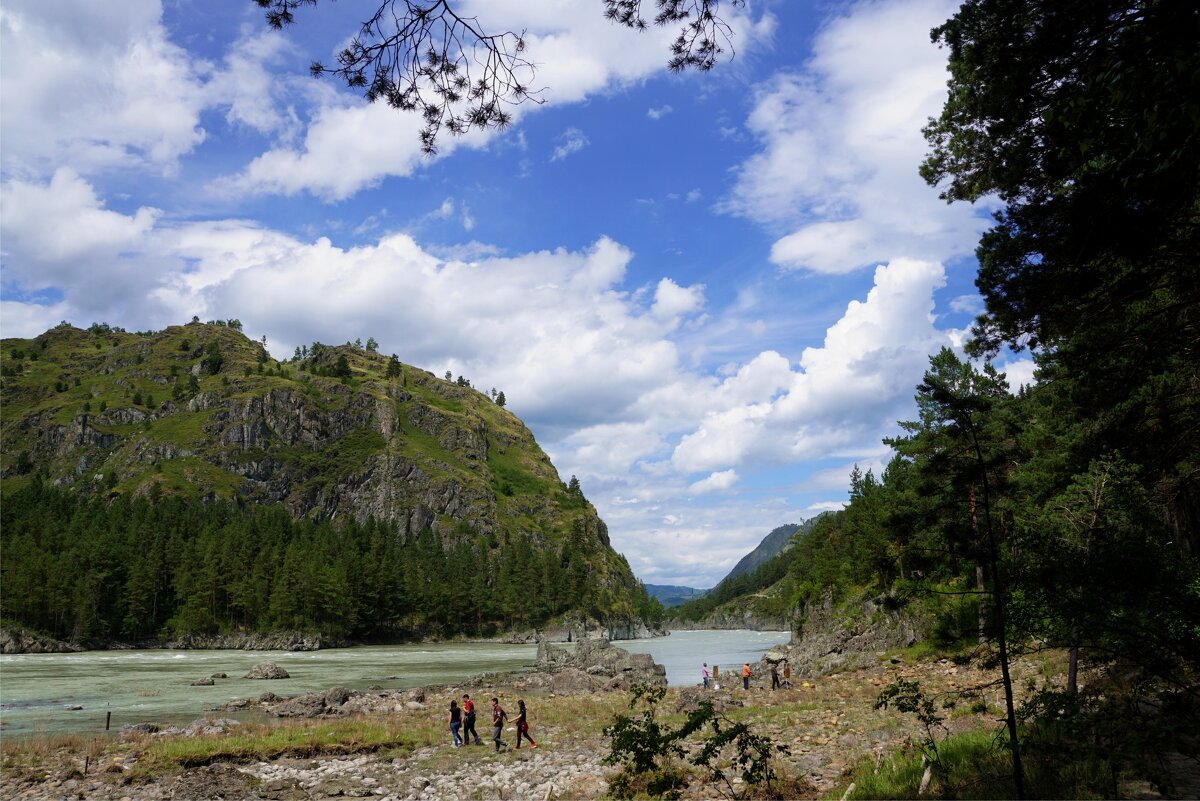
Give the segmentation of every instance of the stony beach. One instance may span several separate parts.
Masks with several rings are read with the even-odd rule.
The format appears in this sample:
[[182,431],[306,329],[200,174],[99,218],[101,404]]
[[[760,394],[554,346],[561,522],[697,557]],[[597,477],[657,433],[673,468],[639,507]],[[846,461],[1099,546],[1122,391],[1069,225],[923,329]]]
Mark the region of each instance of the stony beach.
[[[418,745],[410,750],[355,750],[354,743],[339,744],[338,753],[283,754],[272,759],[228,759],[149,773],[139,770],[139,760],[150,744],[173,738],[236,737],[240,725],[223,710],[183,730],[127,730],[85,766],[86,755],[64,747],[40,753],[40,764],[6,769],[0,783],[0,797],[33,801],[76,798],[148,800],[231,798],[296,800],[353,797],[389,799],[587,799],[603,796],[614,768],[601,763],[609,745],[601,730],[615,712],[626,711],[629,695],[625,687],[550,689],[551,676],[538,672],[510,677],[484,677],[476,684],[403,691],[330,692],[286,700],[249,701],[244,704],[309,709],[303,724],[317,727],[332,719],[384,717],[417,734]],[[814,798],[839,791],[848,781],[847,771],[862,758],[879,763],[895,750],[908,748],[918,732],[916,722],[905,715],[872,709],[881,687],[898,677],[917,678],[932,692],[988,685],[991,674],[940,660],[910,664],[882,659],[872,666],[807,680],[796,675],[794,688],[772,692],[757,679],[749,692],[736,688],[670,688],[660,707],[661,715],[685,711],[704,696],[729,717],[749,720],[757,731],[788,747],[777,768],[789,780],[790,796]],[[518,698],[528,699],[532,732],[540,747],[495,752],[491,743],[487,699],[496,694],[511,712]],[[479,731],[485,744],[453,748],[442,720],[446,704],[466,691],[481,701]],[[963,712],[946,720],[952,730],[996,725],[996,689],[983,689],[981,713]],[[685,791],[684,798],[703,799],[718,795],[698,774]],[[1031,677],[1044,670],[1044,666],[1023,661],[1020,672]],[[516,734],[509,729],[503,736],[511,746]]]

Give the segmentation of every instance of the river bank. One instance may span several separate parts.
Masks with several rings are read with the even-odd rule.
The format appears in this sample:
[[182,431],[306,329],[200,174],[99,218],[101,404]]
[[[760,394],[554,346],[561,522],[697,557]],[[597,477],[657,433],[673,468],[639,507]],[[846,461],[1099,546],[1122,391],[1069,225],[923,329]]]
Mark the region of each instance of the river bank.
[[234,650],[257,651],[312,651],[325,649],[430,643],[534,644],[542,639],[563,642],[594,640],[624,641],[665,635],[667,630],[660,625],[648,625],[640,619],[603,623],[591,618],[571,617],[557,623],[539,628],[517,629],[485,635],[445,635],[437,632],[416,630],[399,632],[393,638],[362,641],[305,631],[259,632],[252,631],[217,634],[196,634],[140,640],[98,639],[71,641],[56,639],[43,633],[16,626],[0,627],[0,655],[52,653],[76,653],[95,650]]
[[[198,799],[218,796],[275,799],[319,799],[334,796],[376,797],[394,801],[451,797],[585,799],[603,795],[614,769],[601,763],[609,744],[602,732],[616,714],[628,711],[629,693],[621,690],[559,690],[531,686],[526,679],[508,676],[476,679],[469,683],[405,691],[367,691],[351,694],[353,712],[266,726],[222,721],[219,713],[208,723],[177,733],[129,731],[109,743],[76,738],[43,743],[20,752],[5,745],[0,797],[33,801],[71,797],[107,799]],[[873,709],[881,687],[898,678],[917,679],[933,693],[988,685],[991,673],[945,661],[908,662],[900,659],[823,677],[795,676],[793,688],[771,692],[768,683],[756,678],[749,693],[736,686],[707,692],[694,687],[670,688],[659,710],[676,717],[702,697],[788,749],[777,765],[800,798],[839,792],[849,780],[846,772],[863,759],[878,765],[887,755],[920,737],[919,724],[909,716]],[[447,703],[467,692],[482,702],[495,695],[511,711],[520,697],[529,703],[532,732],[540,748],[496,754],[490,745],[452,749],[445,723]],[[257,753],[239,743],[267,737],[261,732],[289,727],[305,737],[357,721],[384,721],[399,733],[397,742],[381,745],[361,735],[341,734],[336,745],[291,745],[271,754]],[[951,731],[995,727],[997,690],[982,689],[977,710],[962,709],[946,720]],[[1019,678],[1045,681],[1055,666],[1020,659],[1014,667]],[[711,798],[716,790],[695,774],[683,797]],[[180,748],[187,743],[201,758],[164,757]]]

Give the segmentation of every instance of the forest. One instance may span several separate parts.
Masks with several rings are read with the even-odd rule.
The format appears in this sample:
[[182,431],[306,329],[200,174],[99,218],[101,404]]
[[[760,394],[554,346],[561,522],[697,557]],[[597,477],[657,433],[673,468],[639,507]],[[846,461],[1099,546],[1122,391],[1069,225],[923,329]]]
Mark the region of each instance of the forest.
[[541,548],[522,535],[501,543],[498,537],[464,534],[446,545],[428,529],[405,542],[392,523],[293,519],[283,507],[197,499],[189,497],[86,499],[35,481],[5,497],[0,524],[3,532],[2,619],[60,638],[93,643],[159,641],[180,636],[280,631],[320,633],[330,639],[364,642],[461,635],[484,636],[539,626],[571,610],[602,619],[661,616],[661,607],[637,584],[619,595],[588,579],[592,564],[604,559],[599,543],[582,536],[567,538],[561,548]]

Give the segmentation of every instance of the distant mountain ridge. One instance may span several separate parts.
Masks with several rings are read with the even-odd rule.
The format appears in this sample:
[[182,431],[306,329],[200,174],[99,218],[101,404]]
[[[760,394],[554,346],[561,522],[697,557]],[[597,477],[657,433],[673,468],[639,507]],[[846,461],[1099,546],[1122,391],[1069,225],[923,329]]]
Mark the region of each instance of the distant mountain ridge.
[[699,589],[685,586],[671,585],[661,585],[645,584],[644,587],[651,597],[657,598],[663,606],[669,608],[674,607],[703,596],[711,590],[705,589]]
[[785,524],[774,529],[751,551],[740,560],[722,580],[722,582],[729,581],[739,576],[750,572],[784,550],[789,544],[793,535],[802,528],[802,524]]

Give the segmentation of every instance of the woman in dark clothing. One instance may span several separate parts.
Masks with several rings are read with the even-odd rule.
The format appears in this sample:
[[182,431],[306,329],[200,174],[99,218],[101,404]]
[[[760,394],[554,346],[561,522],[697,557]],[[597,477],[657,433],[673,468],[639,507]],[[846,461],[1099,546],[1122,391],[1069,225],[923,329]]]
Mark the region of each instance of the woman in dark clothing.
[[519,713],[516,721],[517,737],[516,748],[520,749],[522,736],[529,742],[531,748],[536,748],[537,744],[532,738],[529,733],[527,718],[527,710],[524,700],[518,700],[518,705]]
[[462,742],[459,734],[459,730],[462,724],[461,711],[456,701],[452,700],[450,703],[449,727],[453,737],[453,747],[456,748],[460,747]]

